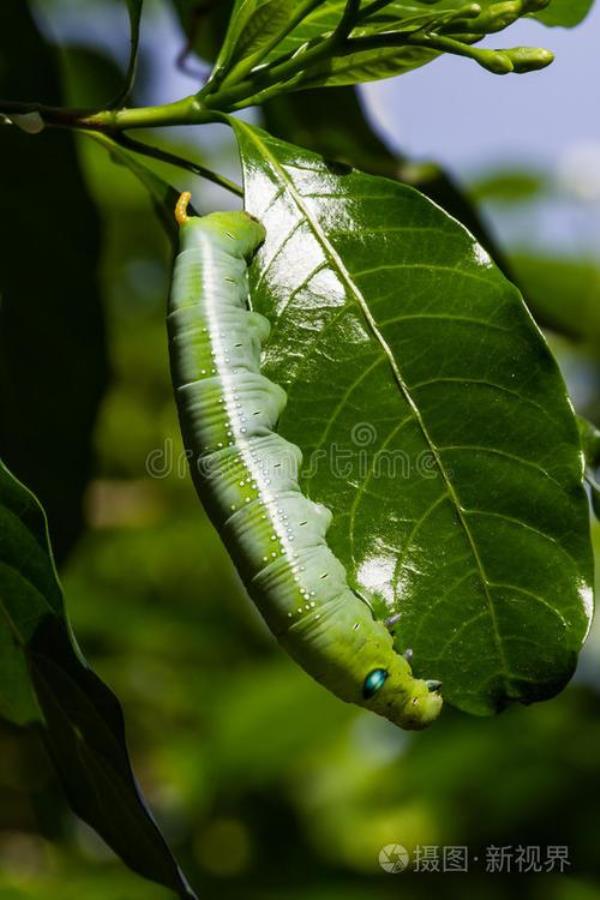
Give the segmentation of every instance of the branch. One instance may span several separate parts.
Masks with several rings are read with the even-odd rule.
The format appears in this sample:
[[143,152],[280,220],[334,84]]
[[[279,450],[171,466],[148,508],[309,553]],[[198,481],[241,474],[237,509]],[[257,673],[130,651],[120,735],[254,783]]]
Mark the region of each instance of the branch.
[[19,117],[36,114],[40,117],[42,127],[58,127],[97,131],[112,135],[128,129],[146,128],[209,123],[223,120],[217,110],[208,109],[193,95],[169,104],[136,108],[109,109],[98,111],[52,107],[37,103],[0,100],[0,115],[20,126]]

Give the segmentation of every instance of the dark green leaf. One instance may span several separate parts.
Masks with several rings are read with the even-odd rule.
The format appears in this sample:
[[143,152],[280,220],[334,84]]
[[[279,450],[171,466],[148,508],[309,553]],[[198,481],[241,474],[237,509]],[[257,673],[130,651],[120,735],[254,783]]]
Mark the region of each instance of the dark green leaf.
[[73,809],[104,838],[117,854],[135,871],[174,890],[181,897],[194,897],[166,845],[137,787],[127,752],[122,711],[115,696],[88,667],[72,637],[63,607],[62,595],[52,558],[44,513],[36,498],[0,463],[0,646],[3,650],[0,689],[0,713],[18,724],[37,722]]
[[[2,126],[0,132],[1,155],[0,190],[4,212],[0,225],[0,293],[2,297],[0,352],[0,451],[13,470],[37,492],[48,512],[58,562],[63,560],[82,530],[81,498],[91,470],[91,439],[98,406],[106,385],[107,375],[104,322],[96,275],[100,249],[99,220],[83,180],[71,134],[54,129],[33,137],[14,127]],[[0,5],[0,94],[9,98],[61,103],[55,55],[37,31],[23,0],[5,0]]]
[[535,14],[535,17],[546,25],[553,26],[573,27],[584,20],[593,6],[594,0],[551,0],[550,5],[545,9]]
[[330,163],[235,120],[245,173],[247,209],[264,223],[268,236],[253,268],[253,303],[274,325],[265,356],[265,373],[288,390],[288,405],[280,425],[282,433],[305,452],[304,491],[333,510],[330,544],[346,566],[351,582],[372,597],[378,616],[399,612],[397,649],[413,648],[417,675],[443,680],[446,699],[469,712],[490,714],[512,700],[533,701],[555,694],[571,676],[591,615],[592,569],[588,516],[577,428],[557,366],[516,291],[465,230],[412,188]]

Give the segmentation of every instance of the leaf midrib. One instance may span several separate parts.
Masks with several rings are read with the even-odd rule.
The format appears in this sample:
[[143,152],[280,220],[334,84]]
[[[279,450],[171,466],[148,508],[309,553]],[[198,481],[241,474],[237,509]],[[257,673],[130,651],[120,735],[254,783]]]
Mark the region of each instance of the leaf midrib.
[[436,446],[430,435],[419,408],[412,396],[391,348],[380,331],[364,296],[354,282],[342,259],[321,228],[320,224],[312,215],[285,169],[260,138],[256,131],[237,119],[235,127],[242,128],[269,162],[311,228],[326,257],[330,259],[341,281],[359,306],[370,330],[386,356],[399,389],[415,418],[429,449],[432,454],[473,555],[489,611],[498,658],[502,665],[501,673],[509,680],[509,673],[489,584],[476,543],[465,516],[455,489]]

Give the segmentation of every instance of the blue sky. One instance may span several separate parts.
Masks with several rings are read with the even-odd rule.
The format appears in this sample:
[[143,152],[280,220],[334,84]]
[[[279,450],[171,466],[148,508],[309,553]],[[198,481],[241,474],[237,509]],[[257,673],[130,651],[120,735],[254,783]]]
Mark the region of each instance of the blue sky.
[[363,88],[374,119],[385,134],[398,146],[417,156],[431,156],[462,172],[496,161],[515,160],[554,167],[577,146],[596,144],[600,160],[600,4],[583,23],[575,29],[547,28],[532,20],[521,20],[506,31],[483,42],[488,46],[545,45],[556,54],[555,62],[544,71],[523,75],[495,76],[464,59],[445,56],[434,63],[399,78],[373,83]]

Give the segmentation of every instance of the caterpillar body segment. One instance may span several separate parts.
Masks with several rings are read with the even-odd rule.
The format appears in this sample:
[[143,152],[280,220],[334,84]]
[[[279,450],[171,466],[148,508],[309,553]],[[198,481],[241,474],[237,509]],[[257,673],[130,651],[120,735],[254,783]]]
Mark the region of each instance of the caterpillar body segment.
[[310,674],[343,700],[364,706],[405,728],[422,728],[438,716],[442,702],[438,690],[413,677],[407,659],[395,652],[388,629],[373,617],[370,607],[349,588],[344,568],[325,542],[332,513],[303,495],[297,482],[302,460],[301,451],[275,432],[286,401],[285,391],[260,373],[261,347],[270,332],[268,320],[248,308],[247,265],[265,235],[261,225],[245,213],[214,213],[204,217],[187,217],[184,195],[176,210],[180,229],[180,250],[175,263],[168,313],[171,368],[182,432],[196,490],[242,576],[247,589],[273,633],[294,659]]

